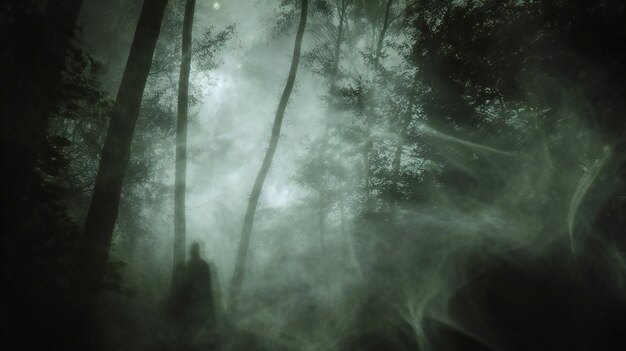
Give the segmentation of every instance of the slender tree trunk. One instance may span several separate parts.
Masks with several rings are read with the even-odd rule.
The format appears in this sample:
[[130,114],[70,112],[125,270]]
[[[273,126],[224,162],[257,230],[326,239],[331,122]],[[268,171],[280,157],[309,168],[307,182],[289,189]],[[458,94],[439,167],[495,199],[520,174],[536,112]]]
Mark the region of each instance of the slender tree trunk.
[[[372,111],[371,110],[367,112],[366,121],[366,143],[363,151],[363,155],[365,178],[365,202],[366,212],[372,212],[371,180],[371,155],[374,145],[371,135],[371,125],[373,121]],[[385,15],[383,19],[383,25],[377,37],[377,41],[374,50],[374,68],[378,69],[385,39],[387,31],[391,22],[391,8],[394,0],[387,0]],[[367,99],[369,104],[375,95],[374,86],[369,93],[370,98]],[[375,30],[372,35],[376,35]]]
[[172,286],[175,293],[181,288],[184,281],[186,241],[186,219],[185,214],[186,192],[187,140],[188,112],[188,99],[189,81],[191,66],[192,46],[192,32],[196,0],[187,0],[185,7],[182,42],[182,54],[179,81],[176,144],[175,187],[174,222],[174,253],[172,279]]
[[235,267],[231,283],[228,306],[228,310],[232,311],[236,309],[236,301],[242,285],[249,246],[254,217],[262,187],[272,162],[273,157],[277,147],[285,111],[294,85],[299,63],[302,40],[305,31],[308,9],[308,0],[302,0],[301,15],[298,30],[296,36],[292,61],[288,79],[279,103],[275,118],[269,145],[261,167],[255,181],[248,204],[245,217],[236,259]]
[[[337,5],[337,13],[339,21],[337,36],[335,41],[333,63],[331,71],[331,79],[330,86],[331,102],[328,114],[335,113],[337,102],[336,98],[340,93],[337,84],[339,76],[339,64],[341,57],[341,46],[345,38],[347,29],[346,20],[348,9],[351,4],[351,0],[341,0]],[[348,234],[346,226],[345,200],[344,198],[345,192],[343,176],[339,177],[339,195],[340,227],[342,237],[347,239],[348,251],[353,258],[354,256],[353,243],[352,236]],[[337,129],[338,139],[338,149],[340,163],[343,163],[343,134],[342,127],[337,117],[333,126]],[[354,261],[355,266],[359,271],[357,262]]]
[[401,170],[402,156],[405,140],[406,131],[410,123],[410,116],[408,116],[403,118],[397,137],[397,143],[393,161],[393,171],[392,175],[393,179],[393,188],[395,198],[394,201],[394,206],[396,206],[400,199],[400,188]]
[[319,193],[318,204],[318,226],[321,254],[327,251],[325,239],[326,226],[327,206],[326,207],[327,199],[326,193],[323,188],[322,186],[317,193]]
[[371,185],[371,152],[373,149],[373,142],[371,136],[371,124],[369,116],[366,119],[366,138],[363,151],[364,174],[365,208],[366,213],[370,213],[372,210]]
[[114,108],[111,114],[107,135],[104,144],[90,204],[86,219],[83,235],[77,255],[73,281],[80,294],[97,290],[105,274],[113,232],[118,214],[120,197],[125,173],[129,163],[131,142],[140,108],[142,98],[165,11],[168,0],[146,0],[143,6]]
[[399,191],[399,184],[401,164],[401,159],[404,143],[403,136],[403,132],[398,133],[398,138],[395,153],[394,151],[393,168],[393,185],[396,198]]
[[376,47],[376,60],[378,63],[381,54],[384,42],[385,36],[391,21],[390,15],[391,9],[393,2],[393,0],[388,0],[385,13],[385,16],[383,20],[383,26],[379,34],[378,41]]
[[[349,5],[349,0],[341,0],[335,3],[339,22],[336,38],[334,36],[333,49],[332,67],[329,73],[329,103],[326,110],[325,125],[325,131],[321,143],[320,152],[323,157],[328,158],[328,146],[332,128],[338,130],[338,120],[330,118],[337,110],[337,97],[339,93],[337,85],[341,48],[344,38],[344,25],[347,9]],[[328,192],[321,188],[319,190],[319,232],[322,252],[326,252],[325,238],[324,240],[325,230],[325,224],[328,213],[330,212],[329,207],[330,203],[327,198]],[[345,223],[345,219],[342,212],[341,220],[342,230]]]

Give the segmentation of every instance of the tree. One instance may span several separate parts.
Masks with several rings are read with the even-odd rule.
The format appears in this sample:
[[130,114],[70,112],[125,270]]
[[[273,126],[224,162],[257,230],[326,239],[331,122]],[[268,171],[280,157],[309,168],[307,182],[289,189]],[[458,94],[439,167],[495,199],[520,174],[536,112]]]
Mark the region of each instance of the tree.
[[[558,3],[502,1],[472,2],[462,5],[451,2],[433,2],[419,1],[411,5],[412,46],[407,58],[419,67],[418,78],[426,90],[421,96],[423,110],[433,122],[448,130],[462,128],[475,136],[487,133],[506,134],[508,142],[523,143],[520,131],[515,129],[509,122],[522,111],[536,117],[537,127],[548,134],[554,133],[565,107],[573,104],[562,100],[567,96],[588,103],[586,122],[619,148],[624,146],[624,83],[623,66],[613,59],[624,55],[624,47],[616,44],[623,41],[624,33],[620,26],[626,10],[621,1],[607,1],[600,4],[579,2]],[[595,32],[602,35],[590,35],[590,22]],[[612,74],[608,75],[602,70],[611,70]],[[560,107],[555,101],[563,101]]]
[[110,119],[107,135],[103,148],[91,200],[77,257],[73,281],[80,293],[90,292],[97,289],[105,273],[113,232],[119,209],[119,204],[123,182],[130,156],[130,146],[144,91],[167,3],[167,0],[145,1],[142,9],[122,81]]
[[[372,69],[373,75],[372,81],[375,81],[379,75],[381,60],[384,50],[384,45],[388,30],[390,25],[394,19],[391,11],[394,0],[388,0],[385,2],[362,2],[360,8],[370,27],[372,36],[368,62]],[[374,209],[372,190],[372,167],[374,148],[374,141],[372,135],[372,130],[375,118],[374,107],[374,100],[376,96],[375,83],[363,89],[365,108],[361,111],[364,115],[365,123],[363,152],[364,178],[365,212],[372,212]],[[384,6],[384,15],[380,18],[380,13]]]
[[[82,4],[82,0],[65,0],[47,3],[44,8],[38,9],[33,3],[21,1],[9,1],[0,8],[0,30],[5,47],[4,51],[0,58],[0,79],[7,88],[0,91],[0,106],[2,114],[0,141],[4,150],[11,150],[3,153],[3,163],[12,170],[9,174],[2,174],[2,183],[13,184],[3,197],[3,207],[15,211],[6,218],[18,219],[35,213],[30,205],[23,203],[25,199],[36,197],[36,188],[46,181],[34,170],[42,165],[54,161],[52,146],[48,139],[48,123],[58,105],[66,62],[71,51],[76,23]],[[20,229],[9,224],[8,232],[17,233]]]
[[235,310],[238,296],[242,285],[252,229],[254,221],[254,217],[263,185],[272,162],[277,146],[279,140],[282,123],[287,105],[294,86],[297,72],[299,64],[302,41],[306,25],[308,10],[308,0],[302,0],[299,26],[296,35],[293,55],[289,75],[276,112],[269,145],[252,189],[245,216],[233,274],[231,283],[228,306],[228,310]]
[[189,79],[191,70],[192,44],[192,36],[193,20],[196,2],[195,0],[187,0],[185,4],[185,11],[183,24],[182,43],[182,54],[179,81],[178,98],[177,126],[176,133],[176,155],[174,221],[174,258],[172,278],[172,286],[175,291],[181,287],[184,280],[186,241],[185,204],[187,153],[187,130],[189,101],[188,97],[189,91]]
[[295,178],[301,186],[318,194],[313,201],[315,210],[318,214],[317,224],[321,250],[326,251],[325,238],[329,233],[328,218],[332,213],[332,209],[336,206],[340,211],[341,235],[346,235],[347,222],[345,213],[344,192],[345,194],[342,152],[343,146],[341,132],[340,114],[338,103],[340,92],[338,81],[346,75],[341,64],[344,59],[351,12],[354,7],[354,0],[335,0],[322,3],[312,17],[309,31],[314,39],[314,47],[303,55],[303,59],[307,67],[322,77],[327,85],[327,91],[324,97],[325,109],[325,115],[323,119],[323,133],[307,147],[308,158],[302,160],[303,164]]
[[68,316],[68,302],[72,296],[68,286],[71,258],[79,235],[79,225],[67,214],[67,189],[64,183],[64,175],[68,167],[68,158],[63,152],[71,143],[65,138],[55,135],[49,129],[51,123],[77,111],[75,91],[79,91],[81,96],[100,95],[98,84],[79,87],[77,82],[88,80],[75,66],[82,66],[84,49],[74,38],[77,20],[83,1],[71,0],[49,1],[11,1],[0,4],[0,38],[5,45],[0,58],[0,78],[4,87],[0,92],[0,108],[2,115],[0,142],[2,146],[2,165],[11,172],[3,172],[2,179],[5,189],[2,199],[4,235],[0,248],[2,297],[2,325],[11,328],[11,336],[0,341],[2,349],[26,348],[31,349],[53,348],[65,349],[69,339],[66,331],[75,328]]
[[[115,249],[104,279],[104,288],[125,291],[145,291],[148,282],[154,282],[162,268],[150,273],[146,271],[147,262],[161,260],[152,254],[149,243],[168,234],[162,230],[173,218],[173,195],[167,182],[163,182],[164,173],[175,161],[176,112],[178,78],[180,74],[181,34],[184,18],[184,2],[178,1],[171,3],[166,9],[144,93],[131,145],[132,152],[124,180],[119,205],[119,213],[113,235]],[[106,9],[107,16],[123,12],[126,16],[117,16],[111,23],[114,39],[109,40],[108,36],[97,32],[90,40],[95,40],[104,47],[92,56],[85,54],[82,58],[89,77],[65,77],[77,82],[62,95],[72,98],[59,107],[61,117],[53,120],[51,126],[52,133],[68,140],[71,144],[62,150],[69,163],[62,180],[68,187],[65,201],[70,216],[80,223],[84,223],[97,171],[101,151],[106,137],[108,117],[114,101],[104,93],[92,92],[95,81],[106,82],[118,81],[107,69],[111,61],[118,61],[116,55],[132,43],[133,32],[142,4],[117,1],[104,7],[97,5],[96,14]],[[192,70],[190,75],[188,100],[190,108],[203,98],[197,77],[204,76],[221,64],[219,55],[234,32],[233,25],[216,33],[212,25],[201,38],[193,40]],[[80,72],[81,67],[69,67],[68,72]]]

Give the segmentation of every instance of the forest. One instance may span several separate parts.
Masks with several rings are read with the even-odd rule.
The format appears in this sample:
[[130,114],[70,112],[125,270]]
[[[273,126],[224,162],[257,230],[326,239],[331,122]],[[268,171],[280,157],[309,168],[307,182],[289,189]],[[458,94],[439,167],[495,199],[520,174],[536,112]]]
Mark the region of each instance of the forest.
[[617,0],[8,0],[0,2],[0,69],[2,225],[0,248],[0,350],[449,351],[626,350],[626,2]]

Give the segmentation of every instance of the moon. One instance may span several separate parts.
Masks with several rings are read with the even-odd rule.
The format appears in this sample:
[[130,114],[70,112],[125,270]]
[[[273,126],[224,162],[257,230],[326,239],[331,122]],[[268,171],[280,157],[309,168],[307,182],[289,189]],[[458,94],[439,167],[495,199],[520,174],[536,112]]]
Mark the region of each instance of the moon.
[[221,9],[221,4],[219,2],[215,2],[213,5],[214,10],[216,10],[216,11]]

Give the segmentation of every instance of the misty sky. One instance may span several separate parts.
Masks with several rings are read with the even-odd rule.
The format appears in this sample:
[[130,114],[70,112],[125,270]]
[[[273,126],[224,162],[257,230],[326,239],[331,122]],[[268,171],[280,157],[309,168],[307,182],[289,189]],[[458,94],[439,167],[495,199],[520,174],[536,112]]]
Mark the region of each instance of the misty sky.
[[[199,8],[197,28],[212,22],[219,27],[233,23],[237,24],[237,36],[224,52],[224,65],[212,74],[214,86],[207,86],[206,99],[200,109],[196,122],[191,125],[189,139],[190,147],[208,151],[191,160],[188,175],[188,225],[190,237],[198,236],[213,242],[221,242],[220,238],[226,236],[232,240],[226,240],[227,250],[233,253],[238,239],[247,200],[267,146],[278,101],[286,80],[292,54],[295,31],[276,39],[271,38],[270,31],[273,24],[271,16],[275,8],[267,5],[278,2],[237,0],[223,2],[219,11],[212,10],[208,2]],[[295,86],[286,114],[277,152],[262,193],[261,206],[283,207],[298,197],[302,191],[290,180],[296,170],[298,157],[304,153],[305,143],[317,134],[321,125],[319,97],[323,92],[321,82],[301,64]],[[216,141],[222,141],[232,145],[222,150],[215,150]],[[225,225],[231,230],[227,233],[220,231]],[[225,252],[221,249],[212,254],[216,255]]]
[[[192,76],[202,87],[203,102],[190,109],[189,144],[187,215],[188,242],[197,239],[204,241],[207,254],[215,261],[220,262],[221,273],[229,275],[239,237],[247,200],[267,146],[276,109],[287,77],[294,44],[295,29],[276,38],[270,34],[275,22],[273,16],[280,1],[238,0],[219,1],[197,1],[193,38],[200,38],[211,24],[216,26],[215,33],[232,24],[236,25],[236,36],[230,40],[222,55],[223,63],[217,70],[208,73],[210,84],[201,76]],[[305,193],[291,180],[297,169],[297,159],[304,154],[306,144],[320,132],[320,95],[324,92],[322,81],[301,63],[296,80],[296,85],[288,106],[277,151],[260,200],[260,207],[284,208]],[[101,41],[108,39],[107,27],[97,24],[100,12],[106,10],[106,5],[92,0],[86,4],[81,17],[81,21],[85,44],[99,56],[108,56],[111,62],[104,87],[113,95],[117,88],[132,36],[116,38],[126,46],[118,45],[117,52],[106,52]],[[171,220],[167,220],[168,227],[155,226],[159,235],[171,240],[173,229]],[[173,184],[173,164],[164,170],[163,180]],[[170,261],[169,242],[162,245],[162,257]],[[302,49],[306,50],[309,37],[305,36]],[[262,239],[253,234],[253,241]]]

